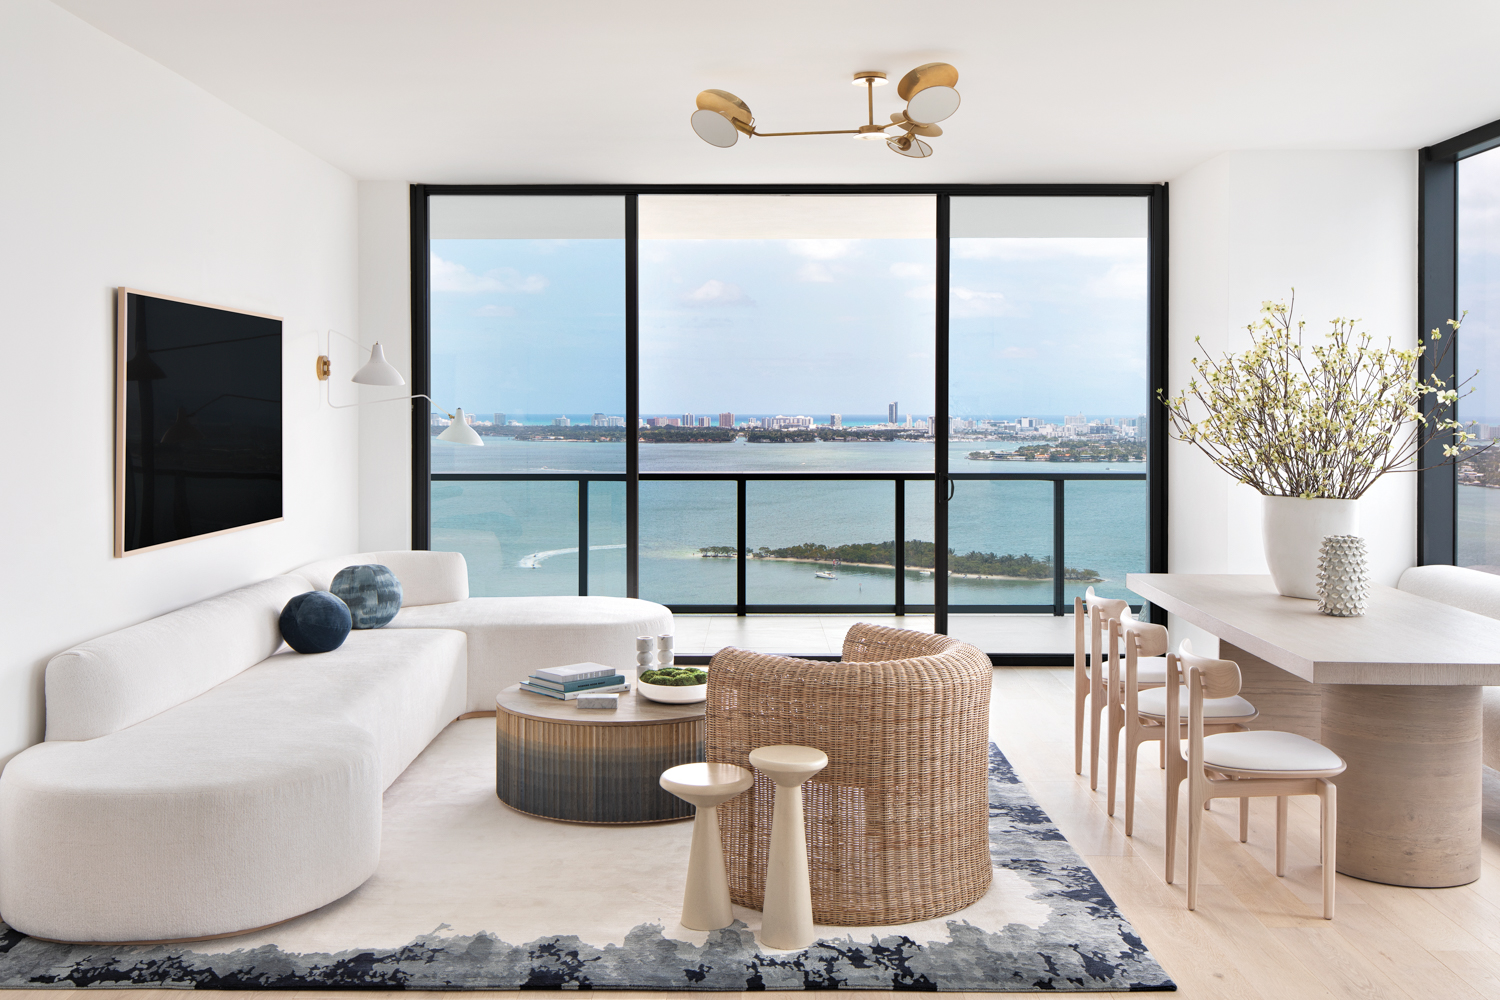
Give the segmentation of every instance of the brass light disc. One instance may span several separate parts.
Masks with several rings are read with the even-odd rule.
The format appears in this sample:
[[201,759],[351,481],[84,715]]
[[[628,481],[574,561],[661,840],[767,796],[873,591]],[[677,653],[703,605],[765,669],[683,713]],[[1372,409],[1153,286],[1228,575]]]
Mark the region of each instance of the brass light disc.
[[713,111],[730,119],[737,119],[747,127],[753,122],[753,116],[749,108],[741,99],[729,92],[717,89],[707,89],[697,95],[696,104],[699,109]]
[[889,82],[886,73],[882,71],[872,71],[859,71],[854,74],[852,82],[854,86],[865,86],[868,80],[874,86],[884,86]]
[[916,67],[902,78],[898,85],[898,94],[904,100],[909,101],[913,95],[925,89],[936,86],[955,87],[959,77],[957,69],[950,64],[942,62],[933,62]]

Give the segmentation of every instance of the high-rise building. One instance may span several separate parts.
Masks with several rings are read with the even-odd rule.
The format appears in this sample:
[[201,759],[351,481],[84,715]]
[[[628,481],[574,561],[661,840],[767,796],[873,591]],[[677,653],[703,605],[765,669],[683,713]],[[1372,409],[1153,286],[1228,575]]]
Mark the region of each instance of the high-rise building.
[[565,416],[553,418],[552,423],[553,426],[567,427],[571,426],[571,422],[569,418]]
[[690,427],[696,425],[695,415],[691,413],[684,413],[681,419],[681,425]]
[[1087,419],[1084,415],[1080,414],[1075,416],[1069,415],[1064,418],[1064,427],[1086,427],[1088,423]]
[[605,421],[605,414],[599,412],[593,413],[592,422],[592,426],[606,426]]
[[499,412],[493,414],[492,419],[495,426],[506,426],[506,414]]
[[723,412],[718,415],[718,426],[722,428],[733,428],[735,425],[735,415],[731,412]]
[[830,426],[834,428],[842,428],[842,414],[835,413],[830,415]]
[[913,426],[913,420],[912,415],[908,414],[905,418],[905,427],[909,429]]
[[711,426],[711,418],[707,416],[699,416],[696,422],[696,426],[703,427],[707,427]]
[[888,404],[888,418],[887,423],[891,425],[897,425],[899,422],[899,406],[898,402],[892,402]]

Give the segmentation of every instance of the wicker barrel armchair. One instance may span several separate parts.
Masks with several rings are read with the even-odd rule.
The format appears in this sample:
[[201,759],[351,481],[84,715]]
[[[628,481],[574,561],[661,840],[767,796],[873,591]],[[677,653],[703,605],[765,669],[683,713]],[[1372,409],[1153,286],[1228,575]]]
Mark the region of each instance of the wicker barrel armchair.
[[[992,670],[987,656],[973,646],[945,636],[859,624],[848,630],[841,663],[810,661],[725,648],[712,659],[707,690],[707,760],[749,766],[748,753],[756,747],[786,743],[816,747],[828,755],[829,765],[803,787],[814,920],[831,926],[899,924],[953,913],[982,897],[992,879],[987,826],[988,709]],[[752,790],[718,808],[732,901],[761,910],[775,785],[758,773]]]

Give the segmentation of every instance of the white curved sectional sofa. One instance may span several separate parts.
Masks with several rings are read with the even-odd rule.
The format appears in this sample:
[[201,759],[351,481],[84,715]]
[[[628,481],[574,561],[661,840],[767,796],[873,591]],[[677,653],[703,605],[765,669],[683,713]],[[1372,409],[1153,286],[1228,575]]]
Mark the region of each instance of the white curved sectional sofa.
[[[590,660],[624,668],[635,664],[634,637],[671,631],[671,613],[660,604],[616,598],[467,598],[467,567],[458,553],[372,552],[319,562],[82,644],[51,659],[46,670],[46,740],[14,757],[0,775],[0,920],[38,938],[79,942],[159,941],[227,935],[291,919],[349,893],[374,873],[380,850],[382,793],[444,727],[465,712],[492,711],[497,691],[543,666]],[[403,608],[385,629],[353,631],[338,651],[297,655],[282,644],[276,620],[287,599],[311,589],[324,589],[342,566],[371,562],[387,564],[403,584]]]

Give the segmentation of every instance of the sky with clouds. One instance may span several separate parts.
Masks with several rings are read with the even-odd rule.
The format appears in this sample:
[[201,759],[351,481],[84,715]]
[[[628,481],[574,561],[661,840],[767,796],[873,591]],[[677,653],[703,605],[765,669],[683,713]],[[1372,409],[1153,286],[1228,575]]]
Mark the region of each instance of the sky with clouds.
[[1463,159],[1459,164],[1459,307],[1467,312],[1459,338],[1459,371],[1466,377],[1480,372],[1471,384],[1476,391],[1460,403],[1461,419],[1500,424],[1500,148]]
[[[641,412],[700,413],[872,414],[899,400],[903,413],[928,414],[933,406],[934,241],[913,239],[647,240],[641,243]],[[951,404],[954,415],[1130,415],[1144,411],[1146,398],[1146,241],[1142,239],[1029,239],[954,239],[951,266]],[[623,243],[619,241],[435,240],[432,245],[434,394],[440,404],[509,414],[623,412]]]

